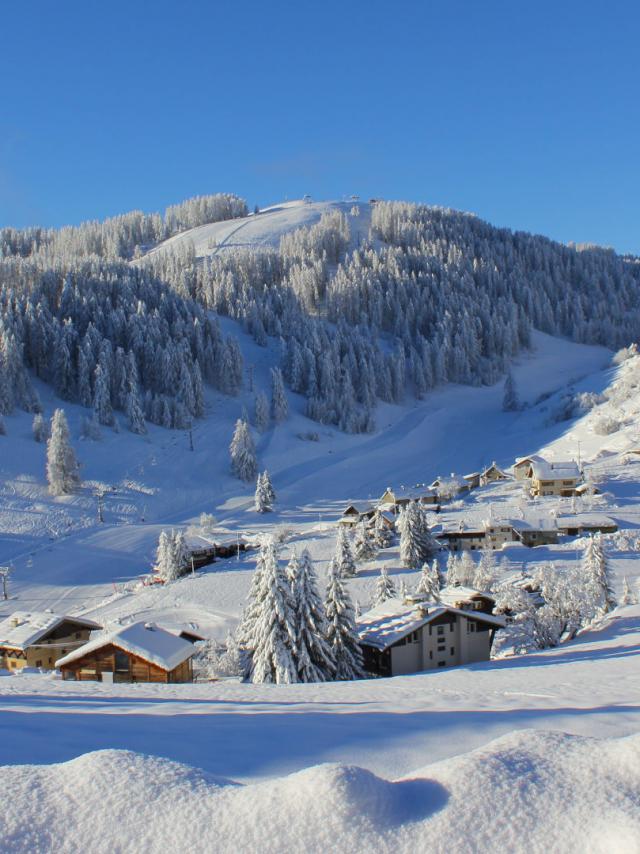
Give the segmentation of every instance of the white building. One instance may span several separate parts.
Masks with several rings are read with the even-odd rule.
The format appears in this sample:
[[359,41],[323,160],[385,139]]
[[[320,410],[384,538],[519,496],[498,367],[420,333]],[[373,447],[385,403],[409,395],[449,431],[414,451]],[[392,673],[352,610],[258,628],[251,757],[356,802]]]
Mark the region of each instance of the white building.
[[427,602],[396,598],[388,600],[363,615],[357,622],[366,672],[382,676],[392,676],[425,671],[488,660],[495,632],[506,624],[504,618],[492,614],[493,600],[492,596],[463,588],[449,588],[442,591],[440,602]]

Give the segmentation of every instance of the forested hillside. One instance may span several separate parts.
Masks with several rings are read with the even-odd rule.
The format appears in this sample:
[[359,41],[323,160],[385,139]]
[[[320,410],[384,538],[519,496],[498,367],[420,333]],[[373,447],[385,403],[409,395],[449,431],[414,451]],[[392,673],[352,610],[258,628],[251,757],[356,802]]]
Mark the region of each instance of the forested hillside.
[[399,402],[407,395],[424,396],[432,387],[448,382],[489,385],[499,379],[514,356],[529,345],[532,327],[578,341],[616,348],[637,340],[640,330],[640,262],[601,248],[564,246],[542,237],[495,228],[470,214],[402,202],[377,202],[369,208],[369,234],[354,234],[352,224],[360,219],[362,205],[355,203],[328,210],[316,224],[281,234],[279,248],[240,248],[198,257],[188,240],[157,254],[146,252],[171,236],[206,223],[247,217],[247,204],[233,195],[200,197],[167,209],[165,215],[135,213],[72,228],[0,230],[0,414],[19,406],[31,411],[39,407],[26,368],[53,385],[59,396],[92,408],[99,423],[113,424],[114,409],[126,412],[131,430],[143,432],[145,419],[167,427],[183,427],[203,413],[202,381],[233,395],[243,383],[243,358],[236,338],[221,335],[214,313],[236,319],[262,346],[272,339],[280,342],[282,369],[288,387],[306,397],[308,416],[350,432],[368,432],[374,428],[376,400]]

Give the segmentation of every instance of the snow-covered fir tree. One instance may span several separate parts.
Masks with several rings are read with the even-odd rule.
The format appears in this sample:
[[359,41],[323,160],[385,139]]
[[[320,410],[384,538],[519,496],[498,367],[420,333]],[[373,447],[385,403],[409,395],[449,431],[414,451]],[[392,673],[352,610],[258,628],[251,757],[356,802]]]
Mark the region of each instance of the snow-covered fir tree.
[[426,561],[422,567],[419,580],[416,589],[416,593],[425,596],[426,600],[430,602],[436,602],[440,601],[440,578],[438,570],[437,562],[434,561],[431,566]]
[[190,554],[182,531],[173,531],[168,532],[163,530],[160,534],[156,554],[155,570],[160,578],[166,582],[177,580],[188,571]]
[[363,659],[356,627],[354,609],[344,580],[335,559],[330,562],[328,577],[328,583],[325,601],[325,613],[327,621],[327,640],[335,662],[337,680],[349,680],[363,677]]
[[254,508],[257,512],[262,513],[271,512],[273,508],[272,503],[271,492],[265,479],[266,472],[258,474],[254,499]]
[[361,561],[368,561],[375,557],[376,553],[376,548],[370,531],[363,518],[357,526],[354,541],[354,551],[356,560]]
[[397,593],[396,588],[392,580],[389,576],[386,567],[382,567],[374,588],[373,602],[374,606],[381,604],[389,599],[396,597]]
[[507,412],[512,412],[520,410],[520,403],[514,378],[513,377],[510,371],[507,374],[504,385],[502,409]]
[[623,590],[622,595],[620,601],[621,606],[636,604],[636,600],[633,591],[631,587],[627,576],[623,576]]
[[94,373],[94,383],[93,406],[95,415],[99,423],[106,426],[112,426],[114,422],[114,416],[111,402],[110,377],[106,369],[102,364],[98,364]]
[[392,546],[394,536],[392,531],[388,525],[382,512],[377,510],[373,518],[373,526],[372,537],[374,545],[381,550]]
[[269,404],[266,396],[263,391],[259,391],[255,396],[254,411],[254,422],[256,429],[260,432],[264,432],[269,427],[270,419],[270,413]]
[[271,416],[275,424],[279,424],[286,420],[289,412],[289,408],[284,387],[282,372],[278,367],[271,370]]
[[350,541],[345,526],[339,524],[334,559],[336,567],[342,578],[347,578],[355,576],[356,572],[356,564],[354,559]]
[[306,548],[298,558],[294,553],[287,567],[287,575],[290,581],[294,605],[295,620],[296,660],[298,680],[302,682],[318,682],[334,679],[336,668],[333,653],[327,639],[327,622],[323,603],[318,591],[316,573],[309,553]]
[[40,413],[36,413],[33,420],[32,429],[34,440],[39,443],[43,443],[47,441],[49,434],[48,426],[42,414]]
[[474,583],[476,572],[476,565],[474,560],[471,556],[470,551],[464,550],[459,558],[457,569],[457,578],[460,585],[467,587],[472,587]]
[[588,538],[584,551],[582,564],[585,581],[592,598],[594,606],[594,615],[598,617],[610,612],[616,605],[615,595],[613,590],[610,565],[607,558],[602,539],[600,533]]
[[240,479],[248,482],[256,478],[258,468],[254,443],[247,422],[239,418],[236,422],[233,438],[230,445],[231,469],[234,475]]
[[285,571],[279,562],[277,550],[273,539],[268,539],[261,547],[262,578],[261,582],[263,598],[256,611],[248,644],[251,660],[250,678],[252,682],[293,683],[298,681],[296,634],[296,615],[291,587]]
[[398,526],[400,533],[400,558],[405,567],[417,568],[430,559],[436,548],[427,526],[425,516],[417,502],[410,501],[399,517]]
[[472,587],[481,592],[490,592],[495,582],[496,573],[492,553],[485,549],[482,553],[480,561],[475,571],[473,578]]
[[47,443],[47,456],[46,471],[49,490],[53,496],[68,494],[74,491],[80,485],[79,465],[70,442],[70,434],[64,410],[56,409],[51,420],[50,438]]

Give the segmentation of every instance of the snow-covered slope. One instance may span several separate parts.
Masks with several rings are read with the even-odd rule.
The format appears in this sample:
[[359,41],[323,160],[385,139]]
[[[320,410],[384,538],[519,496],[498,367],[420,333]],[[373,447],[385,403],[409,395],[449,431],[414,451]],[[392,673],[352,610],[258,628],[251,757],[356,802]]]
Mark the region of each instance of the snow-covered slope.
[[637,852],[640,827],[640,735],[619,740],[584,739],[556,733],[520,733],[507,736],[470,754],[420,769],[409,778],[389,782],[357,766],[322,765],[277,780],[240,787],[171,762],[119,751],[95,752],[62,765],[2,768],[5,791],[10,792],[11,807],[0,814],[3,851],[84,851],[89,837],[95,853],[119,850],[154,852],[168,851],[265,852],[339,850],[357,852],[472,851],[547,852]]
[[348,213],[356,206],[360,211],[359,216],[350,218],[352,241],[356,244],[367,236],[370,222],[370,204],[357,201],[334,201],[308,202],[297,200],[268,207],[246,217],[203,225],[180,233],[159,244],[147,253],[147,257],[170,251],[177,251],[188,246],[193,246],[196,257],[203,257],[234,248],[277,248],[282,235],[299,228],[311,226],[318,222],[323,214],[336,210]]

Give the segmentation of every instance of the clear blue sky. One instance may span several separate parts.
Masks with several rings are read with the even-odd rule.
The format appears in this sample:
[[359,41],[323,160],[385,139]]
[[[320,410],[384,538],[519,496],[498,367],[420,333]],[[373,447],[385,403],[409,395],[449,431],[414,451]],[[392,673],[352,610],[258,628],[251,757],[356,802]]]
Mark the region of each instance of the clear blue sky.
[[262,205],[308,193],[317,198],[338,198],[348,193],[421,201],[472,211],[497,224],[544,233],[561,240],[593,241],[640,254],[640,4],[635,0],[625,2],[482,0],[321,0],[220,2],[200,0],[109,0],[101,3],[76,0],[2,3],[0,67],[3,93],[0,109],[0,225],[58,225],[116,214],[132,209],[157,210],[192,195],[230,190]]

